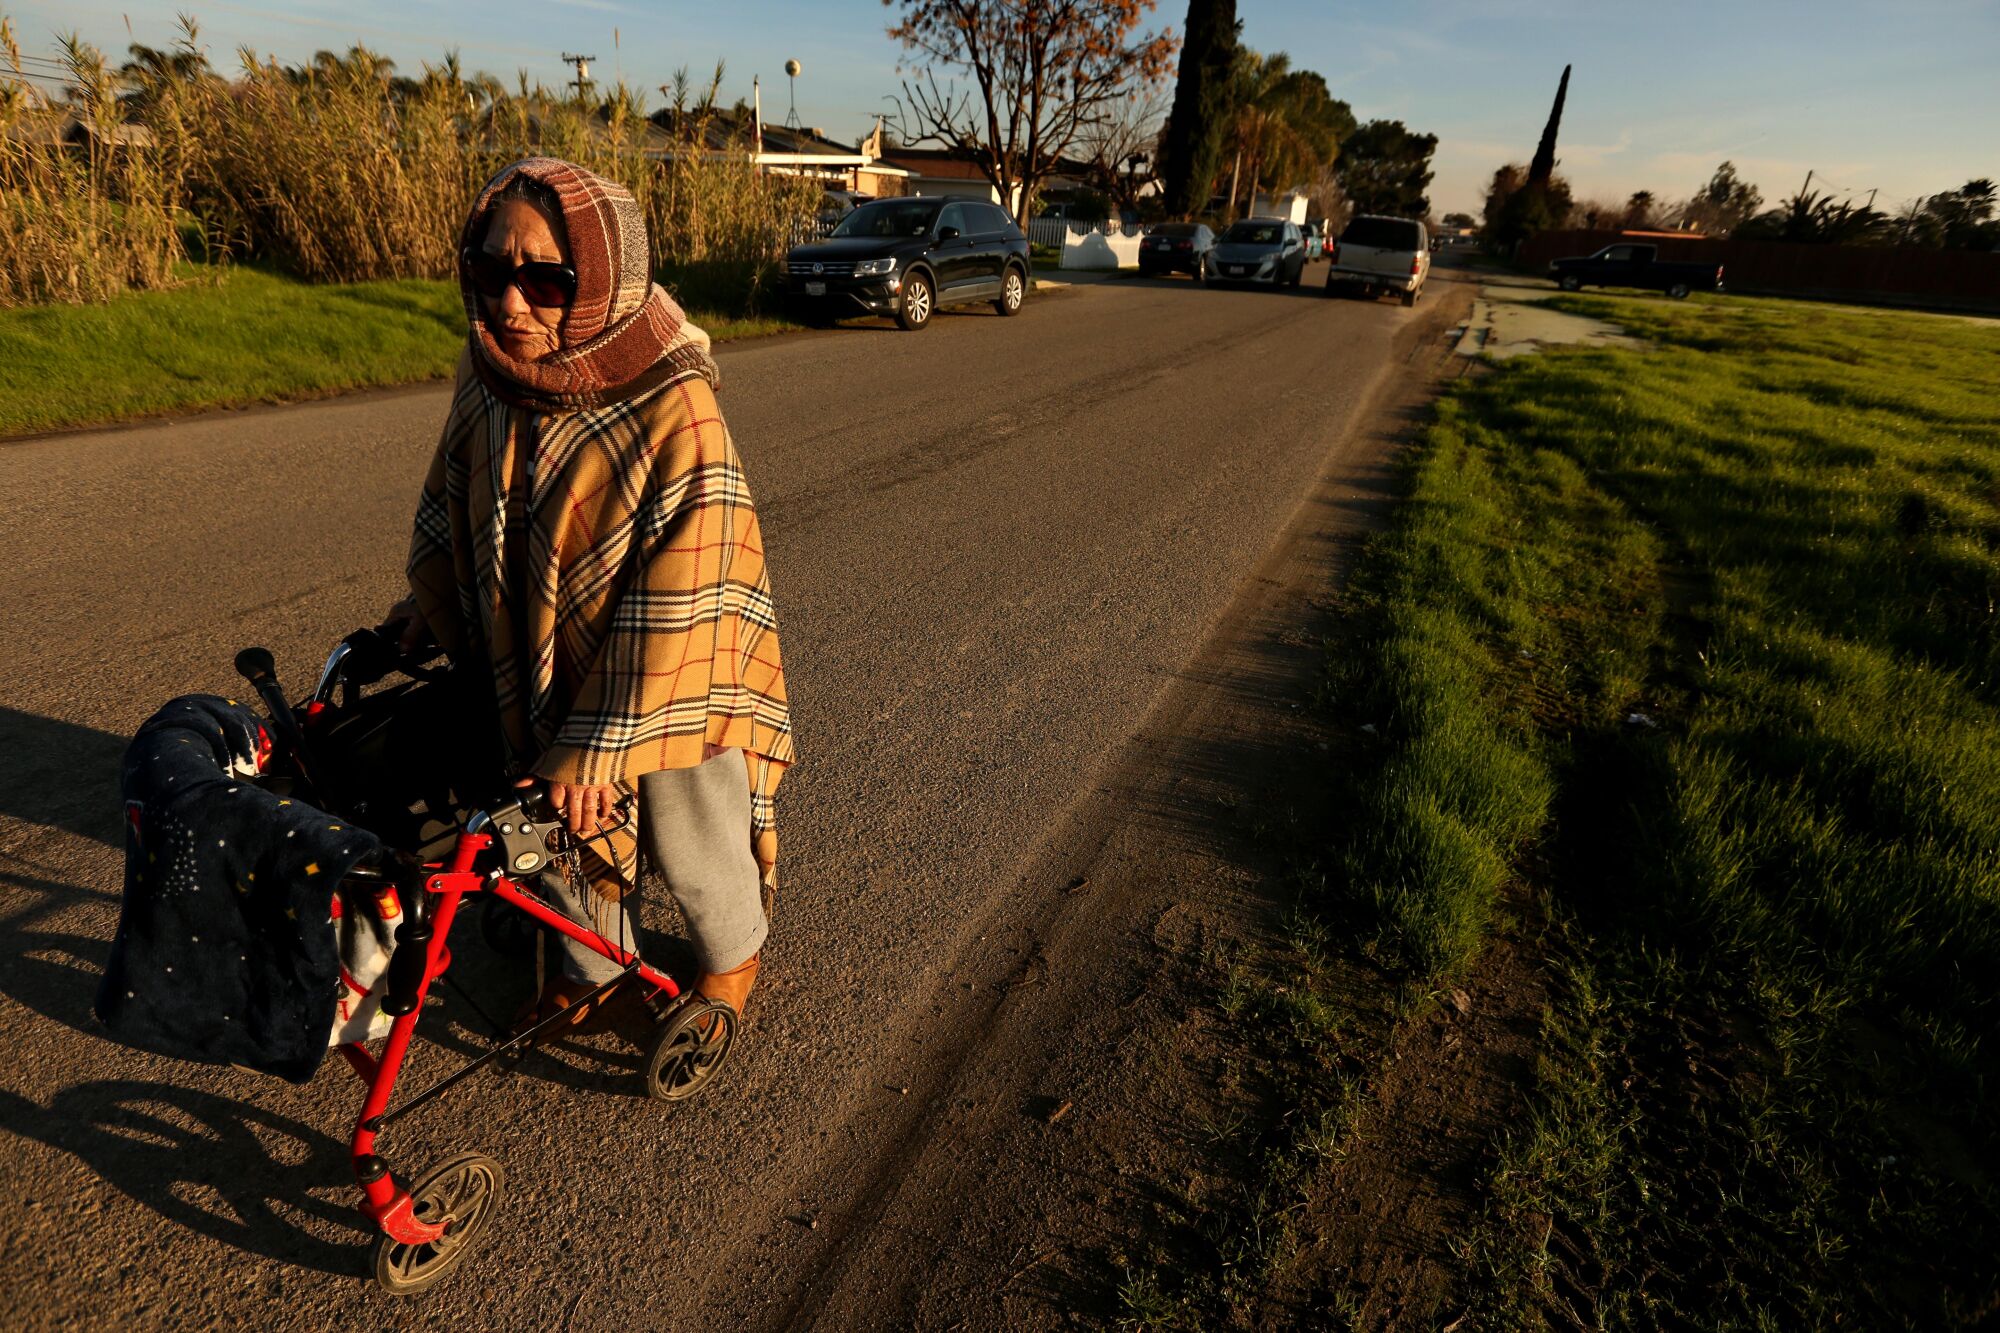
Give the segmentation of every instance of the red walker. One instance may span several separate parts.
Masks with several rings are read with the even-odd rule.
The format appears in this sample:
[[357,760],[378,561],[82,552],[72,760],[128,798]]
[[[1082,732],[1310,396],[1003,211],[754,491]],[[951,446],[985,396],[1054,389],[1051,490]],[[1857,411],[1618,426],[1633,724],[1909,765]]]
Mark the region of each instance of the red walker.
[[[539,789],[512,789],[499,801],[462,819],[444,857],[428,864],[404,853],[384,867],[358,866],[343,882],[367,892],[350,895],[347,906],[370,899],[385,920],[400,919],[387,971],[377,986],[392,1024],[379,1057],[357,1041],[336,1048],[368,1088],[351,1140],[351,1158],[366,1210],[382,1231],[373,1266],[378,1284],[393,1294],[412,1294],[437,1282],[461,1262],[497,1213],[505,1182],[499,1162],[475,1152],[450,1157],[407,1185],[376,1150],[378,1138],[396,1120],[438,1097],[482,1066],[531,1043],[582,1005],[593,1004],[616,986],[633,983],[657,1022],[642,1077],[647,1096],[670,1103],[694,1096],[712,1082],[732,1046],[738,1016],[731,1007],[686,990],[621,945],[565,916],[513,876],[531,877],[552,862],[549,845],[563,825]],[[624,971],[569,1006],[498,1044],[392,1109],[394,1087],[432,983],[446,976],[452,962],[447,940],[464,897],[487,893],[486,938],[499,944],[501,903],[620,965]],[[235,662],[269,707],[278,738],[289,753],[291,779],[323,797],[313,780],[314,734],[328,732],[335,717],[334,686],[346,684],[351,706],[359,689],[387,672],[355,668],[362,656],[384,661],[365,630],[336,648],[300,721],[277,685],[268,651],[246,649]],[[392,665],[413,675],[419,672],[397,658]],[[283,755],[272,771],[284,771]]]

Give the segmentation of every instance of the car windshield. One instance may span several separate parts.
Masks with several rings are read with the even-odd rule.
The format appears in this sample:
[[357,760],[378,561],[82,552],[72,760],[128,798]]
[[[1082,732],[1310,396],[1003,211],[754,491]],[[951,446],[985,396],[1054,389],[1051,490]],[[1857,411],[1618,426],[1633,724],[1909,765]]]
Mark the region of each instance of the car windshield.
[[920,236],[928,233],[935,221],[942,205],[936,200],[898,200],[875,202],[862,206],[846,216],[831,233],[837,237],[899,237]]
[[1385,249],[1414,251],[1421,248],[1419,225],[1412,220],[1376,217],[1360,217],[1353,220],[1339,237],[1341,243]]
[[1280,240],[1281,224],[1262,222],[1239,222],[1231,226],[1220,239],[1223,243],[1237,244],[1276,245]]
[[1185,223],[1166,223],[1156,226],[1153,230],[1153,234],[1173,238],[1194,238],[1199,224]]

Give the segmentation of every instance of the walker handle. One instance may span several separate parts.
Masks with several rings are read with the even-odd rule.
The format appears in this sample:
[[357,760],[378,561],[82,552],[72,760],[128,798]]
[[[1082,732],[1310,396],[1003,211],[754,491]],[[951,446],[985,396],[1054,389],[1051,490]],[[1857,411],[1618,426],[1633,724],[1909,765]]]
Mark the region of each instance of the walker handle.
[[279,733],[295,763],[304,769],[304,742],[293,712],[275,675],[275,659],[269,650],[260,646],[241,649],[234,658],[235,669],[251,684],[265,704]]
[[394,1018],[414,1012],[418,1007],[428,965],[428,945],[434,934],[430,921],[429,894],[418,892],[408,905],[406,918],[396,931],[397,946],[391,956],[387,972],[387,986],[382,1002],[382,1011]]

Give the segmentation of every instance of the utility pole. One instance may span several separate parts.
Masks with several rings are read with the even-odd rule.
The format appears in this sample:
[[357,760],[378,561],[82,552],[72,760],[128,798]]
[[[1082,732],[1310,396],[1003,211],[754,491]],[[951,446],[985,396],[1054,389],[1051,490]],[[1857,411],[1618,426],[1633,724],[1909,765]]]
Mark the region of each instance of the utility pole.
[[589,64],[598,58],[594,55],[577,55],[565,53],[561,57],[562,62],[574,65],[576,71],[576,77],[570,85],[576,89],[577,99],[581,103],[585,98],[586,94],[593,81],[589,78]]

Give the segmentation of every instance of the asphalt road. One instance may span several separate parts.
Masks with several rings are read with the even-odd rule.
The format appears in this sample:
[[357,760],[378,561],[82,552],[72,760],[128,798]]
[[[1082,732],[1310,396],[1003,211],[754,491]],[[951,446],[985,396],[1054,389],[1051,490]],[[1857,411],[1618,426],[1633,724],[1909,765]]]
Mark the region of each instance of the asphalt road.
[[[413,499],[447,402],[437,387],[0,446],[0,625],[0,1129],[0,1250],[13,1326],[484,1327],[685,1327],[758,1321],[740,1296],[706,1307],[790,1208],[829,1144],[869,1134],[871,1108],[894,1096],[958,956],[1190,658],[1391,364],[1392,335],[1424,312],[1288,292],[1197,290],[1185,283],[1111,282],[1031,303],[1020,318],[948,313],[920,336],[864,326],[722,349],[722,399],[763,511],[802,758],[780,794],[784,892],[750,1024],[722,1087],[673,1113],[635,1098],[637,1054],[615,1037],[476,1078],[395,1130],[387,1151],[404,1174],[464,1148],[494,1153],[510,1173],[504,1217],[481,1254],[429,1296],[398,1304],[363,1279],[371,1240],[344,1159],[360,1088],[335,1060],[306,1088],[127,1052],[94,1033],[88,1005],[116,913],[121,854],[114,785],[123,739],[164,699],[193,690],[237,691],[228,663],[240,645],[266,643],[296,691],[342,632],[373,620],[396,593]],[[465,971],[491,1008],[509,1012],[527,984],[467,947]],[[786,1261],[765,1242],[755,1256],[771,1310],[788,1304]],[[476,1020],[455,1000],[421,1030],[466,1049]],[[411,1078],[450,1067],[451,1050],[425,1049]]]

